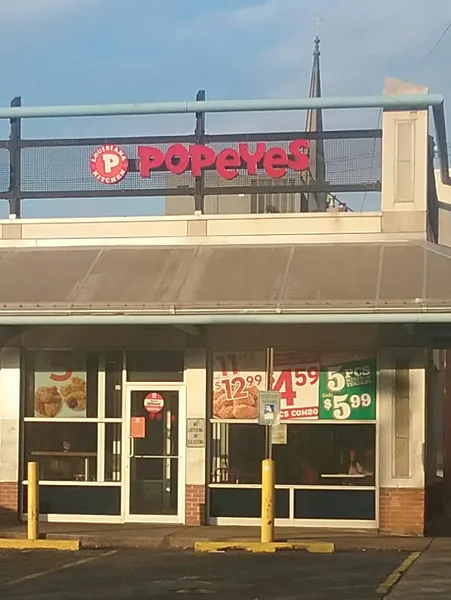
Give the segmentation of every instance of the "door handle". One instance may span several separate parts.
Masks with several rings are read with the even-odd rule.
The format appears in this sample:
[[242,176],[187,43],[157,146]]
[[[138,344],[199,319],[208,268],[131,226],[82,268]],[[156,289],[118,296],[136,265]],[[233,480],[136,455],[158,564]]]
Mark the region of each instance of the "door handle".
[[132,436],[128,436],[129,442],[129,459],[133,458],[134,456],[135,450],[135,446],[134,439]]

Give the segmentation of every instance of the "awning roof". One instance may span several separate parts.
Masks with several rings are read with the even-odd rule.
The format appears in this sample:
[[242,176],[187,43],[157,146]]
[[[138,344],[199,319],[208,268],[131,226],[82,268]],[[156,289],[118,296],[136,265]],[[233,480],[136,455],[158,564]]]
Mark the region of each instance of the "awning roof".
[[372,311],[404,312],[427,311],[451,312],[451,249],[426,242],[318,244],[270,246],[229,245],[118,247],[17,248],[0,250],[0,316],[13,315],[110,314],[197,315],[258,313],[262,314],[307,313],[358,313]]

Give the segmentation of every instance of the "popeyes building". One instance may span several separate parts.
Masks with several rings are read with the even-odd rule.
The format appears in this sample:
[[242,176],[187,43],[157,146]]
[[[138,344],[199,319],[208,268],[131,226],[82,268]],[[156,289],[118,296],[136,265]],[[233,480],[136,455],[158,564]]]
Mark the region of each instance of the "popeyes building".
[[[427,93],[410,85],[408,99],[399,94],[399,108],[384,109],[381,129],[322,130],[319,109],[310,109],[305,129],[258,133],[208,134],[203,111],[196,114],[194,134],[113,139],[25,139],[18,118],[11,119],[11,137],[0,142],[0,199],[10,203],[10,218],[0,222],[0,515],[25,520],[27,501],[26,464],[32,460],[40,464],[40,507],[42,520],[87,523],[259,524],[261,497],[261,463],[266,451],[265,428],[258,424],[259,392],[271,388],[281,395],[280,422],[272,430],[272,454],[276,464],[276,525],[358,529],[422,536],[449,505],[450,405],[447,363],[451,316],[451,228],[445,208],[451,199],[439,120],[429,131]],[[45,219],[23,219],[20,212],[22,200],[102,198],[140,196],[165,205],[165,214],[146,217]],[[378,199],[377,210],[351,212],[353,194]],[[433,170],[434,142],[439,147],[440,171]],[[272,377],[268,380],[267,348],[273,348]],[[394,84],[388,80],[384,108]]]

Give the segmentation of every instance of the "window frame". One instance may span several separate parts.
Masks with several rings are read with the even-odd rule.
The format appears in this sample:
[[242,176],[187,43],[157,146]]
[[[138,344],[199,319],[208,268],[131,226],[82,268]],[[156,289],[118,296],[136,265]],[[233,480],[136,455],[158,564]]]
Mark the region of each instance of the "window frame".
[[[68,485],[79,486],[121,486],[123,477],[121,455],[118,462],[121,466],[120,478],[116,481],[106,481],[105,465],[106,451],[106,425],[111,424],[120,425],[119,441],[122,445],[123,428],[123,417],[105,417],[106,399],[106,388],[105,384],[106,376],[105,366],[107,350],[103,350],[76,348],[77,352],[84,353],[88,358],[89,354],[97,356],[97,417],[25,417],[30,387],[30,378],[33,372],[30,368],[30,355],[42,352],[64,352],[75,350],[69,347],[47,347],[23,349],[21,361],[23,371],[21,401],[20,467],[20,481],[22,485],[27,485],[26,472],[26,456],[25,423],[92,423],[97,425],[96,431],[97,435],[96,462],[97,477],[95,481],[49,480],[41,480],[39,485],[54,486]],[[122,406],[123,402],[123,393],[125,352],[121,350],[122,360],[120,372]]]
[[[380,519],[379,511],[380,503],[380,412],[381,398],[380,373],[380,349],[371,347],[355,350],[355,352],[367,352],[376,362],[375,419],[342,421],[334,419],[300,419],[296,421],[283,421],[288,426],[292,424],[311,424],[319,426],[332,424],[337,426],[366,424],[374,426],[374,459],[375,463],[374,474],[374,486],[346,486],[346,489],[357,491],[373,491],[375,496],[375,518],[371,521],[357,521],[329,520],[318,522],[318,526],[326,527],[347,524],[351,527],[377,527]],[[261,484],[233,483],[229,484],[221,483],[216,483],[212,481],[214,455],[213,448],[214,423],[242,423],[258,425],[258,419],[219,419],[213,417],[213,407],[212,398],[213,390],[214,368],[213,357],[216,352],[230,352],[229,343],[225,346],[209,347],[207,358],[207,418],[209,425],[207,433],[206,474],[207,489],[224,488],[246,489],[250,488],[261,489]],[[300,526],[307,525],[313,521],[302,519],[294,519],[294,496],[295,490],[311,489],[324,490],[343,490],[343,485],[317,485],[313,486],[305,485],[276,484],[275,489],[288,489],[290,498],[290,517],[286,519],[277,519],[280,524],[290,526],[296,523]],[[206,506],[208,523],[214,525],[239,525],[244,522],[259,525],[255,519],[244,517],[235,518],[229,517],[211,517],[210,497],[208,493]],[[282,352],[286,351],[301,352],[306,349],[290,348],[278,348],[277,350]],[[245,352],[258,352],[262,349],[251,346],[245,348]],[[322,349],[317,352],[327,351],[327,349]]]

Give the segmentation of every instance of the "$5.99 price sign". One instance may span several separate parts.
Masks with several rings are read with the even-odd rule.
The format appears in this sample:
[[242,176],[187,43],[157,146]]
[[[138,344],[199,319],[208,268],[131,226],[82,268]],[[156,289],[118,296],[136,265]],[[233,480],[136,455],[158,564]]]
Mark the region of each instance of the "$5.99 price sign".
[[321,373],[320,382],[320,419],[345,420],[370,420],[375,419],[376,411],[376,360],[362,360],[324,368]]

